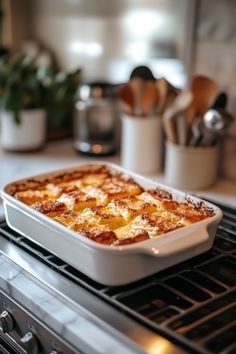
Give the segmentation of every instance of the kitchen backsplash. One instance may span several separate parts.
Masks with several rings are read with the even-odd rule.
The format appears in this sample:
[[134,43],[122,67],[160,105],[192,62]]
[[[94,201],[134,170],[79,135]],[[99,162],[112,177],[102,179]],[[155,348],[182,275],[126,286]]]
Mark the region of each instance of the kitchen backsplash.
[[[223,91],[227,92],[229,99],[228,108],[236,118],[236,33],[236,24],[235,20],[236,8],[236,0],[200,0],[198,17],[196,23],[196,39],[195,44],[193,73],[201,73],[209,76],[215,79]],[[221,151],[222,159],[221,157],[220,170],[222,175],[236,180],[236,121],[231,127],[227,137],[225,139]]]
[[30,18],[28,26],[29,35],[39,40],[43,45],[52,50],[61,66],[68,69],[81,66],[85,80],[99,80],[104,79],[116,83],[120,83],[126,81],[134,67],[141,65],[148,65],[157,77],[164,76],[177,86],[184,86],[186,79],[186,65],[184,58],[189,22],[187,22],[189,9],[188,0],[135,0],[80,0],[27,0],[27,10]]
[[[202,73],[215,79],[219,85],[221,89],[228,93],[229,99],[229,110],[236,115],[236,30],[236,23],[235,19],[236,11],[236,0],[201,0],[200,4],[198,17],[196,25],[196,37],[194,61],[194,73]],[[236,137],[236,123],[230,133]]]

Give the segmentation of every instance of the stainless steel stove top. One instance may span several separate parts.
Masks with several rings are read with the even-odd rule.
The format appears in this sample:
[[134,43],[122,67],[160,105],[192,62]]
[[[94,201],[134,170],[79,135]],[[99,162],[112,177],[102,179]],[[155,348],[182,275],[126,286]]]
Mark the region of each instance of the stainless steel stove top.
[[[3,223],[0,227],[0,250],[5,256],[14,261],[40,282],[46,285],[69,302],[86,309],[97,318],[105,322],[111,330],[111,345],[116,346],[123,338],[127,338],[127,352],[154,353],[219,353],[232,354],[236,352],[236,213],[233,209],[221,206],[224,212],[224,217],[218,229],[213,249],[206,253],[138,282],[122,287],[107,287],[97,283],[87,277],[41,247],[11,230]],[[75,352],[81,352],[85,348],[74,348]],[[17,261],[11,256],[17,252]],[[122,337],[117,336],[118,332]]]

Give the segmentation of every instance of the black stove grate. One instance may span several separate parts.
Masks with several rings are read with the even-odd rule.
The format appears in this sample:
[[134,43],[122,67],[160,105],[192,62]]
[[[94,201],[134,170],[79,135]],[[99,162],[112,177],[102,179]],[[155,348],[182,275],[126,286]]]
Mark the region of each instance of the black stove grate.
[[144,325],[183,346],[193,353],[213,353],[236,354],[236,210],[220,205],[224,213],[224,217],[218,228],[213,248],[208,252],[135,283],[119,287],[106,287],[92,280],[33,242],[11,230],[5,223],[0,226],[0,235],[10,240],[50,267],[104,299]]

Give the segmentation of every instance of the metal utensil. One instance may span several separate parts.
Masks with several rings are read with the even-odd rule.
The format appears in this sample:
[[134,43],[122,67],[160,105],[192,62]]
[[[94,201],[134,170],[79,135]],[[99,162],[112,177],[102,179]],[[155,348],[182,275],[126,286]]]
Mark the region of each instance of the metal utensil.
[[209,146],[215,144],[215,143],[219,137],[220,136],[224,134],[227,129],[232,123],[234,119],[232,115],[229,113],[223,110],[219,109],[210,109],[204,114],[203,119],[202,121],[204,125],[203,130],[204,128],[204,133],[200,143],[201,146]]
[[201,117],[196,117],[198,118],[195,118],[191,126],[191,133],[192,135],[189,141],[188,145],[194,147],[194,146],[198,146],[201,139],[204,134],[204,125],[203,121]]
[[204,114],[203,119],[205,126],[210,130],[214,132],[221,132],[229,127],[232,123],[234,119],[232,115],[224,110],[222,109],[210,109]]
[[209,130],[204,124],[203,120],[201,120],[201,124],[200,127],[202,134],[202,135],[199,140],[197,144],[197,146],[211,146],[215,144],[217,140],[218,136],[216,132]]
[[221,92],[217,97],[211,108],[216,109],[225,109],[225,108],[227,104],[228,99],[227,95],[223,92]]

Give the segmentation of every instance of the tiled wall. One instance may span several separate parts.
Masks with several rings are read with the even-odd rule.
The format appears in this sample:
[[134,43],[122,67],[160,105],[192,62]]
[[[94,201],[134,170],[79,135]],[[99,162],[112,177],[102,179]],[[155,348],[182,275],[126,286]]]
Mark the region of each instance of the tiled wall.
[[[219,85],[221,89],[227,93],[229,98],[228,110],[236,117],[236,0],[198,0],[199,10],[196,27],[196,38],[194,56],[194,73],[202,73],[215,79]],[[222,157],[220,167],[222,175],[236,180],[236,122],[235,122],[224,139],[222,146],[221,153]]]
[[[200,4],[196,30],[196,40],[194,64],[194,72],[207,75],[215,79],[219,85],[221,89],[226,91],[229,96],[229,109],[236,115],[236,0],[201,0]],[[234,130],[236,137],[236,126]]]
[[127,80],[133,68],[139,65],[149,65],[156,77],[165,76],[174,84],[180,87],[184,85],[186,77],[185,64],[182,59],[188,42],[187,36],[188,12],[187,0],[91,0],[27,0],[29,16],[29,32],[32,37],[38,39],[43,45],[54,53],[61,67],[68,69],[80,66],[83,70],[84,81],[97,80],[108,80],[115,83],[123,82]]

